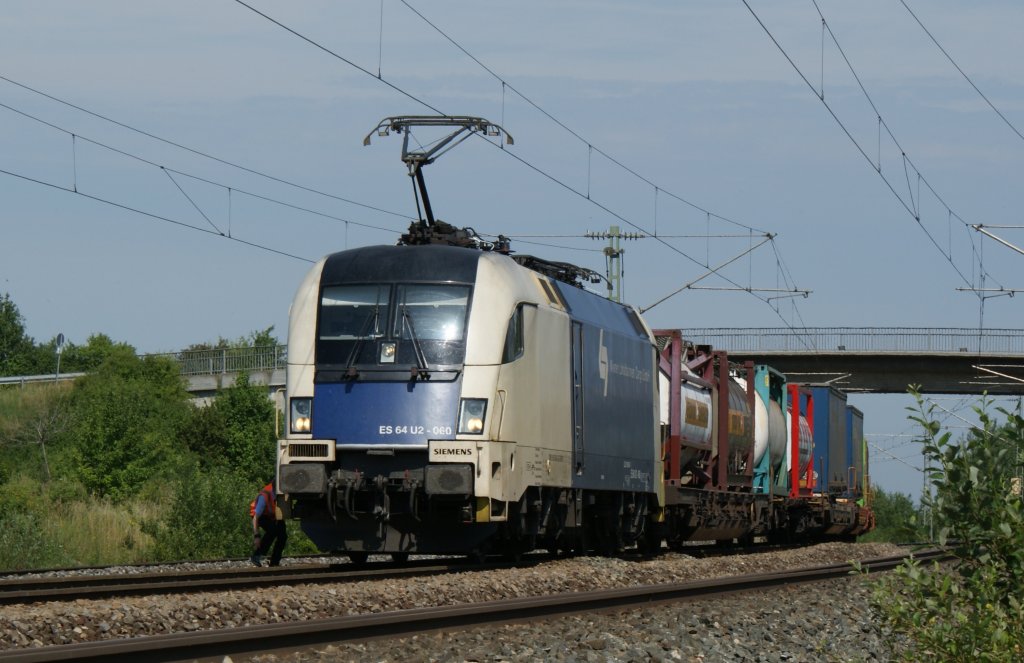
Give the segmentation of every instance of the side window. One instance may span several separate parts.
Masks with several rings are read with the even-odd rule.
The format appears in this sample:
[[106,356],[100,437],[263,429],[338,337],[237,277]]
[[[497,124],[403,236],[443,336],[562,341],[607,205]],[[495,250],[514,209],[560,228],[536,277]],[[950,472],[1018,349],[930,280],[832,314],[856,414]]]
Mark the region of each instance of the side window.
[[510,363],[521,357],[524,351],[524,335],[523,314],[524,304],[519,304],[510,319],[507,328],[503,352],[502,363]]

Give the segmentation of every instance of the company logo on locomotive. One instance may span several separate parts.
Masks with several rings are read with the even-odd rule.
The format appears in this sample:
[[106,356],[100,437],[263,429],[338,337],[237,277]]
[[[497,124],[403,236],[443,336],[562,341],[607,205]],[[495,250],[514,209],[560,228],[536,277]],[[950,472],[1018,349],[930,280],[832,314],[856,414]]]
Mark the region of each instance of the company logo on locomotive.
[[643,384],[649,384],[652,378],[651,370],[645,368],[616,362],[610,358],[608,347],[605,341],[604,329],[599,330],[598,367],[599,377],[603,384],[603,396],[607,398],[608,394],[609,375],[615,375],[637,381]]

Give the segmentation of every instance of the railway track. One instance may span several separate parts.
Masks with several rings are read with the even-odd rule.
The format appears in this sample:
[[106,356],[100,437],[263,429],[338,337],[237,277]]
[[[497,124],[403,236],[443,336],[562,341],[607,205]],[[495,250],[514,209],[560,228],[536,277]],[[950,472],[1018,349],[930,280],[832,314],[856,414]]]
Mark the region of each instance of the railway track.
[[[295,584],[333,583],[445,574],[473,570],[491,570],[514,566],[507,562],[480,564],[451,559],[442,561],[431,559],[401,563],[384,562],[355,565],[349,563],[292,565],[272,568],[234,567],[173,572],[18,578],[0,581],[0,604],[107,598],[117,596],[173,594],[207,591],[222,591]],[[531,559],[515,565],[522,566],[537,563]]]
[[[708,598],[733,593],[847,577],[851,571],[850,563],[838,563],[778,572],[762,573],[681,583],[639,586],[414,609],[285,623],[265,624],[225,629],[14,650],[0,652],[0,663],[39,663],[53,661],[130,661],[144,659],[149,663],[262,653],[277,650],[293,650],[328,643],[405,636],[444,629],[463,628],[488,624],[529,621],[594,611],[623,610],[642,606]],[[905,559],[902,555],[861,561],[862,569],[867,572],[891,571]],[[945,551],[925,551],[914,556],[921,561],[940,559],[948,555]]]
[[[475,570],[494,570],[513,566],[526,567],[551,558],[542,552],[522,556],[515,564],[508,561],[466,562],[464,558],[425,558],[398,563],[390,561],[356,565],[349,563],[308,563],[259,569],[248,566],[193,569],[183,571],[165,570],[137,573],[115,573],[67,574],[68,571],[102,571],[119,567],[98,566],[69,569],[49,569],[14,572],[0,582],[0,605],[22,603],[209,591],[223,591],[304,583],[311,584],[361,581],[419,575],[424,576]],[[753,548],[734,546],[692,546],[677,552],[700,558],[715,556],[737,555],[799,547],[764,544]],[[175,563],[131,565],[136,568],[167,568]],[[214,564],[217,560],[210,560],[201,564]],[[635,555],[625,555],[626,559],[635,559]]]
[[[121,568],[142,569],[157,569],[185,565],[221,565],[228,562],[248,563],[248,557],[225,558],[198,560],[180,560],[157,562],[133,562],[118,564],[90,565],[67,567],[54,567],[7,570],[0,573],[0,582],[25,577],[59,574],[67,575],[72,574],[84,574]],[[297,560],[338,559],[340,555],[329,553],[319,553],[297,556],[284,556],[282,560]]]

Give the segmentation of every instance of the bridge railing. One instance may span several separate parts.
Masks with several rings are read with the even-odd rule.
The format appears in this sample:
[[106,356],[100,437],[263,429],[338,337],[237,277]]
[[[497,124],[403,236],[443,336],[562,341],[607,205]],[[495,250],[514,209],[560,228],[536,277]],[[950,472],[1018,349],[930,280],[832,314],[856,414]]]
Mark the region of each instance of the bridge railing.
[[797,327],[793,328],[695,328],[683,330],[684,339],[699,344],[708,344],[724,350],[754,352],[834,352],[838,351],[987,353],[992,354],[1024,354],[1024,330],[1018,329],[924,328],[900,327]]
[[177,362],[181,368],[181,374],[186,376],[229,373],[281,369],[285,368],[287,363],[287,345],[280,344],[272,346],[262,346],[247,348],[227,348],[204,350],[192,350],[173,353],[163,353],[156,355],[169,358]]
[[0,377],[0,386],[11,385],[15,385],[23,388],[26,384],[39,383],[55,383],[59,381],[63,381],[74,380],[87,374],[83,372],[74,372],[70,373],[33,375],[9,376]]

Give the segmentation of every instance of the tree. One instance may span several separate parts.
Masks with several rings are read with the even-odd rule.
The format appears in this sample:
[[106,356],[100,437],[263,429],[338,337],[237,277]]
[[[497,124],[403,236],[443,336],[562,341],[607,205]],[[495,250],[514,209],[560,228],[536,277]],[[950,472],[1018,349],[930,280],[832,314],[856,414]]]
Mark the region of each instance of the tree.
[[88,490],[98,495],[121,499],[135,495],[147,481],[173,475],[183,461],[183,452],[177,443],[181,430],[188,420],[191,406],[176,364],[163,357],[137,357],[131,346],[114,346],[109,355],[95,371],[77,381],[71,395],[71,424],[69,432],[72,465],[70,469]]
[[7,292],[0,299],[0,376],[10,376],[32,374],[35,368],[35,347],[34,340],[26,334],[24,318]]
[[182,351],[188,352],[229,349],[245,349],[276,346],[281,343],[273,332],[275,326],[272,325],[262,330],[255,330],[246,335],[233,340],[220,337],[214,342],[202,342],[192,344]]
[[935,496],[923,502],[935,513],[940,544],[951,543],[954,560],[950,565],[908,563],[876,585],[872,604],[894,631],[909,638],[905,657],[911,660],[978,661],[1021,660],[1024,655],[1024,508],[1020,489],[1021,459],[1024,452],[1024,418],[999,408],[1007,422],[1000,424],[988,414],[985,401],[976,409],[981,426],[956,444],[951,442],[949,432],[943,433],[934,415],[934,405],[925,406],[919,395],[913,420],[924,430],[924,452],[931,462],[929,478]]
[[898,542],[909,542],[921,540],[924,536],[918,523],[917,511],[909,495],[896,492],[888,492],[879,487],[873,487],[872,492],[871,506],[876,518],[876,528],[868,534],[858,539],[863,542],[877,541]]
[[0,441],[6,446],[35,446],[39,449],[43,482],[49,482],[51,478],[50,466],[47,454],[47,446],[57,440],[69,426],[70,418],[66,389],[62,386],[50,383],[17,390],[13,395],[16,402],[14,412],[0,420]]
[[254,492],[251,485],[229,469],[220,468],[216,471],[203,471],[193,466],[181,475],[180,479],[172,483],[170,489],[172,496],[167,514],[162,521],[144,521],[143,530],[153,536],[155,543],[154,553],[157,559],[171,560],[213,558],[248,555],[251,551],[251,520],[248,516],[248,506]]
[[81,346],[70,344],[63,350],[62,365],[68,371],[87,372],[95,370],[113,353],[118,352],[130,351],[134,353],[134,348],[126,343],[113,341],[108,335],[101,333],[89,335],[85,345]]
[[243,373],[237,377],[233,386],[218,392],[209,406],[195,410],[190,424],[184,432],[185,442],[203,461],[206,466],[223,464],[248,481],[263,484],[272,473],[275,460],[276,434],[274,429],[275,411],[265,386],[251,384],[247,375]]

